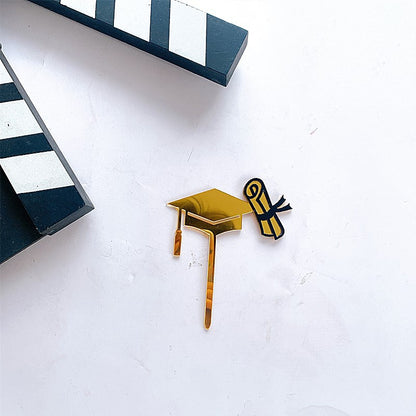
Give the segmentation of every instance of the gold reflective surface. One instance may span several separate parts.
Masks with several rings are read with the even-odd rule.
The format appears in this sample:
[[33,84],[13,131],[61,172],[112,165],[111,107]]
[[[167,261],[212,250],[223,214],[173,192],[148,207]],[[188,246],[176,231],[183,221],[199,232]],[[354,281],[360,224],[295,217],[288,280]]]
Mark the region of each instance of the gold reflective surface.
[[244,193],[253,209],[259,224],[262,235],[269,237],[274,237],[274,239],[280,239],[284,234],[285,230],[277,214],[281,212],[291,210],[290,204],[284,205],[286,201],[283,195],[276,204],[272,204],[271,200],[263,181],[257,178],[253,178],[245,186]]
[[174,255],[180,255],[182,214],[184,213],[185,218],[184,222],[186,226],[193,228],[203,233],[209,237],[209,248],[206,297],[205,308],[205,328],[208,330],[211,324],[214,281],[215,255],[216,245],[216,236],[222,233],[235,230],[241,230],[242,226],[242,215],[252,212],[252,210],[249,203],[225,193],[217,189],[213,189],[171,202],[168,205],[176,208],[178,212],[178,224],[175,236],[174,247]]

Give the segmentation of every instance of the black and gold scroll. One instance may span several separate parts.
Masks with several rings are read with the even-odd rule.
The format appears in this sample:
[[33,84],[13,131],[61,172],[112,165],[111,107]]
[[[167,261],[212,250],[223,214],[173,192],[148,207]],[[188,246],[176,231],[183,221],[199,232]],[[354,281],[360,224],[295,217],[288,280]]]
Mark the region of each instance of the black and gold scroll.
[[277,214],[277,213],[290,210],[292,209],[290,204],[284,205],[286,199],[282,196],[276,204],[272,205],[271,201],[263,181],[257,178],[253,178],[245,186],[244,193],[257,218],[263,236],[272,237],[276,240],[284,235],[284,228]]

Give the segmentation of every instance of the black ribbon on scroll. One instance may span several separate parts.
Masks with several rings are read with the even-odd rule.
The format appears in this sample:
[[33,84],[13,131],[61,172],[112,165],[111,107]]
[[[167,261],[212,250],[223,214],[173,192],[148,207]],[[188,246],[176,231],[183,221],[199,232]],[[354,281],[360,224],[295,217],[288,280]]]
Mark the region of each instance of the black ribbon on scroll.
[[277,213],[290,210],[292,209],[290,204],[284,205],[286,201],[283,195],[276,204],[272,205],[270,198],[263,181],[257,177],[249,181],[245,186],[244,193],[254,212],[259,223],[262,235],[268,237],[272,237],[276,240],[284,235],[284,228],[280,220],[277,215]]

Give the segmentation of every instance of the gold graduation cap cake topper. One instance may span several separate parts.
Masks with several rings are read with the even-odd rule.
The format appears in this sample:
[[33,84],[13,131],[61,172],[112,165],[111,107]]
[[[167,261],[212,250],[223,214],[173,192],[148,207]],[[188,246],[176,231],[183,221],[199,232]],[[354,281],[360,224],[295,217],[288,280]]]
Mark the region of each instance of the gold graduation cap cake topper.
[[176,231],[174,247],[174,255],[180,255],[181,243],[181,226],[183,212],[185,219],[185,226],[194,228],[208,235],[209,239],[209,246],[208,269],[206,297],[205,320],[205,328],[208,330],[211,324],[214,276],[216,241],[216,236],[227,231],[237,230],[241,230],[242,226],[242,215],[252,212],[250,205],[246,202],[223,192],[217,189],[213,189],[171,202],[167,205],[178,208],[178,226]]
[[254,211],[259,222],[262,234],[266,236],[273,236],[277,239],[283,235],[284,231],[283,227],[276,213],[291,209],[290,205],[281,207],[286,200],[282,197],[273,207],[263,182],[259,179],[253,179],[247,183],[244,192],[249,201],[247,202],[216,189],[206,191],[168,203],[168,205],[177,209],[178,213],[178,220],[174,243],[174,255],[179,257],[181,250],[182,232],[181,228],[183,217],[185,226],[190,227],[202,232],[209,237],[209,248],[205,316],[205,328],[209,329],[211,324],[214,281],[214,276],[216,241],[216,236],[222,233],[235,230],[242,230],[242,216]]

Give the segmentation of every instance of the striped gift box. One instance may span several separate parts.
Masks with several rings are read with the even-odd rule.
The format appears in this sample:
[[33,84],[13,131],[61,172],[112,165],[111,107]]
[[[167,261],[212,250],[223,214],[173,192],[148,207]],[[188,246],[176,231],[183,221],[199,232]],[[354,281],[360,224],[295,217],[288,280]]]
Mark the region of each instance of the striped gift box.
[[1,186],[0,199],[1,204],[0,263],[23,249],[43,236],[53,234],[93,209],[93,205],[62,155],[53,139],[15,75],[0,49],[0,174]]
[[244,29],[224,21],[177,0],[29,0],[67,17],[141,49],[222,85],[227,85],[247,44],[248,32]]

